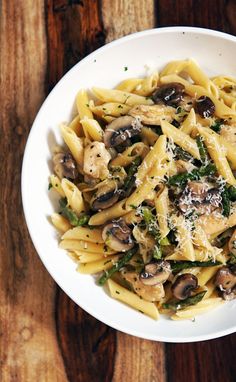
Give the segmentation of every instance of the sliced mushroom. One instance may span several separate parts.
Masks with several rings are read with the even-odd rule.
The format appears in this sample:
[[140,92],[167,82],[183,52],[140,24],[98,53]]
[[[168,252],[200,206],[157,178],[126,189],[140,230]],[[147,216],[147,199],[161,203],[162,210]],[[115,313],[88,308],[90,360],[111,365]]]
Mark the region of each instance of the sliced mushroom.
[[155,103],[159,103],[162,102],[167,105],[174,106],[178,106],[178,105],[183,98],[183,95],[185,87],[181,83],[173,82],[174,83],[170,83],[162,85],[153,93],[152,98]]
[[181,194],[178,201],[178,207],[184,214],[189,212],[194,209],[198,214],[198,215],[209,214],[221,205],[222,198],[221,197],[220,190],[217,188],[210,188],[209,183],[197,182],[193,181],[188,183],[186,187]]
[[196,276],[190,273],[186,273],[177,277],[171,288],[173,294],[177,299],[182,300],[186,299],[190,296],[192,291],[196,289],[198,286],[198,280]]
[[236,256],[236,231],[235,229],[228,243],[228,247],[230,252],[235,256]]
[[236,266],[230,266],[232,267],[224,266],[218,270],[215,277],[215,284],[220,290],[221,291],[230,291],[235,287],[236,283]]
[[205,96],[201,96],[196,100],[196,104],[195,109],[196,107],[196,112],[203,118],[208,118],[213,116],[215,112],[215,105],[211,99],[209,97]]
[[109,172],[108,168],[108,164],[111,158],[111,154],[107,151],[103,142],[99,142],[95,141],[85,147],[84,152],[84,168],[83,166],[84,173],[94,178],[99,179],[104,179],[108,176]]
[[102,210],[112,206],[114,204],[118,201],[120,195],[120,191],[118,188],[118,183],[114,180],[112,180],[105,184],[96,191],[92,198],[90,202],[91,208],[95,211]]
[[143,124],[150,125],[160,125],[161,121],[164,120],[170,122],[174,119],[175,113],[175,109],[171,107],[163,105],[135,105],[129,112],[130,115],[134,117],[140,118],[140,119]]
[[156,301],[160,301],[165,295],[163,284],[152,285],[144,285],[139,276],[136,272],[128,272],[125,268],[121,273],[123,278],[131,285],[135,292],[137,294],[142,298],[147,301],[153,302]]
[[110,223],[106,225],[103,229],[102,233],[102,237],[104,241],[109,247],[115,251],[120,252],[128,251],[129,249],[133,248],[134,244],[134,241],[131,236],[132,232],[131,230],[125,222],[124,220],[120,219],[118,220],[114,220]]
[[55,167],[54,165],[54,170],[60,179],[64,178],[75,179],[78,177],[78,173],[77,166],[75,161],[70,153],[58,153],[54,155],[53,160]]
[[230,301],[236,298],[236,287],[235,287],[231,290],[227,290],[223,292],[222,297],[225,300]]
[[169,277],[171,273],[171,267],[169,262],[164,260],[158,260],[160,261],[150,263],[145,265],[144,271],[140,274],[140,279],[144,285],[151,285],[151,286],[159,284],[163,284]]
[[141,130],[142,125],[139,119],[131,116],[126,115],[126,116],[119,117],[115,119],[110,123],[107,126],[104,133],[104,140],[105,146],[109,148],[111,147],[115,147],[121,145],[122,145],[130,138],[139,134]]
[[197,182],[191,181],[193,182],[189,182],[181,194],[178,202],[178,206],[180,210],[184,213],[186,213],[187,212],[189,208],[193,207],[197,204],[195,203],[199,203],[203,202],[207,195],[207,190],[208,192],[209,187],[207,183]]

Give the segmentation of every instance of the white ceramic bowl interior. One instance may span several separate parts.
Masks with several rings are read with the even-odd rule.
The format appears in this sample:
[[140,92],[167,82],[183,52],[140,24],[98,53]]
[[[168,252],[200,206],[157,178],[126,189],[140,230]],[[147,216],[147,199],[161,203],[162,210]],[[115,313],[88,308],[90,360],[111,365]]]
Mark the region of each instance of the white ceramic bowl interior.
[[52,149],[56,142],[61,142],[58,126],[62,121],[70,121],[75,110],[74,103],[76,94],[79,89],[97,86],[109,88],[113,87],[120,81],[130,77],[143,76],[150,70],[162,68],[165,64],[172,60],[194,58],[208,75],[223,74],[236,76],[236,62],[235,58],[236,44],[236,37],[210,30],[185,27],[171,27],[140,32],[120,39],[101,48],[91,54],[72,68],[60,81],[52,91],[43,104],[35,120],[28,139],[24,157],[22,173],[22,193],[25,216],[29,231],[35,247],[42,261],[50,274],[67,295],[86,311],[101,321],[114,328],[133,335],[152,340],[171,342],[189,342],[209,339],[219,337],[236,331],[236,301],[230,302],[208,313],[198,317],[193,321],[173,321],[163,316],[159,321],[155,321],[119,302],[110,298],[103,288],[97,286],[92,276],[82,275],[76,272],[76,264],[67,256],[65,251],[58,248],[58,236],[54,228],[50,223],[49,217],[56,209],[57,205],[48,191],[48,182],[52,167],[51,161]]

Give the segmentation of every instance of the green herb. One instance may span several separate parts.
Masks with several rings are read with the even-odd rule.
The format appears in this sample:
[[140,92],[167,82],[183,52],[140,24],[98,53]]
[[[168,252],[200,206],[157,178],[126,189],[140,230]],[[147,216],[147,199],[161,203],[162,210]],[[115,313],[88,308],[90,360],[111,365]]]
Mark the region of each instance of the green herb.
[[228,189],[225,187],[224,186],[222,193],[221,191],[222,205],[222,214],[227,217],[230,215],[230,201]]
[[147,228],[149,233],[153,236],[158,244],[159,244],[161,239],[160,236],[160,231],[159,231],[155,216],[152,213],[149,207],[142,207],[141,212],[142,215]]
[[236,201],[236,187],[234,186],[230,186],[227,191],[228,191],[228,195],[230,200],[232,201]]
[[124,68],[124,71],[127,71],[128,69],[128,67],[126,65]]
[[194,305],[195,305],[201,301],[206,293],[206,291],[204,291],[180,301],[171,302],[163,304],[162,305],[163,308],[165,309],[169,309],[177,311],[177,310],[182,309],[189,306]]
[[78,217],[74,211],[69,207],[67,205],[67,198],[61,198],[59,202],[61,209],[61,213],[64,217],[68,219],[72,226],[83,226],[87,224],[90,218],[90,216],[86,214],[82,214]]
[[210,126],[211,129],[216,132],[219,133],[221,129],[222,121],[220,120],[216,120],[214,124]]
[[48,190],[49,190],[53,187],[52,183],[49,183],[48,186]]
[[124,181],[123,190],[126,196],[127,195],[131,192],[135,182],[135,175],[137,172],[138,166],[140,165],[141,161],[141,157],[137,156],[129,168],[127,175],[127,176]]
[[208,165],[200,167],[199,169],[194,169],[190,172],[187,172],[174,175],[168,179],[168,184],[171,186],[184,186],[187,181],[190,180],[198,180],[202,177],[205,176],[212,175],[216,172],[216,168],[214,164],[210,163]]
[[193,159],[192,155],[178,146],[176,146],[174,150],[174,152],[175,156],[179,159],[181,159],[185,161],[193,160]]
[[167,236],[163,238],[160,240],[160,245],[162,246],[166,246],[171,245],[171,243]]
[[221,265],[222,263],[218,261],[214,261],[208,260],[210,261],[199,262],[201,261],[170,261],[171,265],[171,268],[173,272],[178,272],[184,269],[186,269],[194,267],[209,267]]
[[196,140],[199,151],[201,162],[204,164],[208,163],[207,162],[208,157],[207,150],[204,144],[203,139],[201,136],[197,136],[197,139]]
[[184,109],[182,107],[178,106],[176,110],[176,114],[178,114],[184,112]]
[[128,205],[133,209],[136,210],[137,208],[138,207],[132,204]]
[[230,258],[227,262],[227,264],[231,264],[230,265],[236,264],[236,255],[235,255],[231,253],[229,253]]
[[162,253],[161,248],[156,245],[155,244],[154,249],[152,255],[154,259],[158,260],[162,258]]
[[112,268],[111,268],[107,271],[105,271],[98,281],[99,285],[104,285],[109,278],[115,273],[118,271],[125,265],[130,261],[133,256],[137,251],[137,247],[134,247],[125,253],[124,255],[118,262],[114,264]]
[[160,231],[159,230],[155,216],[152,213],[149,207],[142,207],[141,211],[141,215],[142,215],[144,221],[149,233],[154,237],[156,244],[154,247],[153,253],[153,257],[156,259],[160,259],[162,258],[161,241]]

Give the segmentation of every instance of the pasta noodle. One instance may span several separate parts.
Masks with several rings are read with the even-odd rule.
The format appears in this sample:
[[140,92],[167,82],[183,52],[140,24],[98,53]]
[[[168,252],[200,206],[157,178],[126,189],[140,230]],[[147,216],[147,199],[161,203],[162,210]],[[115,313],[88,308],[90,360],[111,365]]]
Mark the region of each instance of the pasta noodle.
[[50,186],[59,201],[58,211],[51,215],[51,222],[59,233],[59,247],[65,250],[78,266],[77,270],[82,274],[94,274],[99,285],[107,285],[111,297],[156,320],[160,313],[168,314],[172,320],[194,319],[196,315],[204,313],[221,305],[223,301],[236,298],[236,181],[235,177],[236,159],[236,79],[220,75],[210,79],[193,59],[169,62],[160,73],[155,72],[145,78],[129,78],[119,83],[115,89],[92,87],[91,94],[85,89],[81,89],[76,96],[77,113],[72,121],[60,127],[65,146],[55,149],[53,158],[54,170],[50,178]]

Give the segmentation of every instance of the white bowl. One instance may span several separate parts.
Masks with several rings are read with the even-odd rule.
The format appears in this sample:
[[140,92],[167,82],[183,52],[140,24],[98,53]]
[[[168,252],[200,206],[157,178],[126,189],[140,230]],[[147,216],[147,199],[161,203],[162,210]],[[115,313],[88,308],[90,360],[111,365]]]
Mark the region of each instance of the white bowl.
[[61,141],[57,127],[61,121],[69,121],[73,115],[75,95],[79,89],[97,86],[110,88],[125,78],[145,75],[148,68],[161,68],[171,60],[193,58],[197,61],[205,72],[210,75],[219,74],[236,76],[236,63],[235,58],[236,38],[230,35],[206,29],[183,27],[172,27],[150,30],[127,36],[104,46],[91,54],[76,65],[61,79],[44,102],[35,120],[29,136],[25,151],[22,173],[22,193],[25,216],[29,231],[35,247],[46,268],[57,283],[71,299],[86,311],[104,323],[123,332],[147,339],[169,342],[189,342],[210,339],[233,333],[236,329],[235,319],[236,315],[236,301],[229,302],[214,310],[196,318],[195,322],[189,321],[173,321],[163,316],[157,322],[109,297],[103,288],[96,286],[93,277],[77,273],[75,263],[67,256],[65,251],[58,248],[58,238],[54,228],[50,223],[48,218],[56,208],[48,190],[48,181],[51,170],[51,149],[56,141]]

